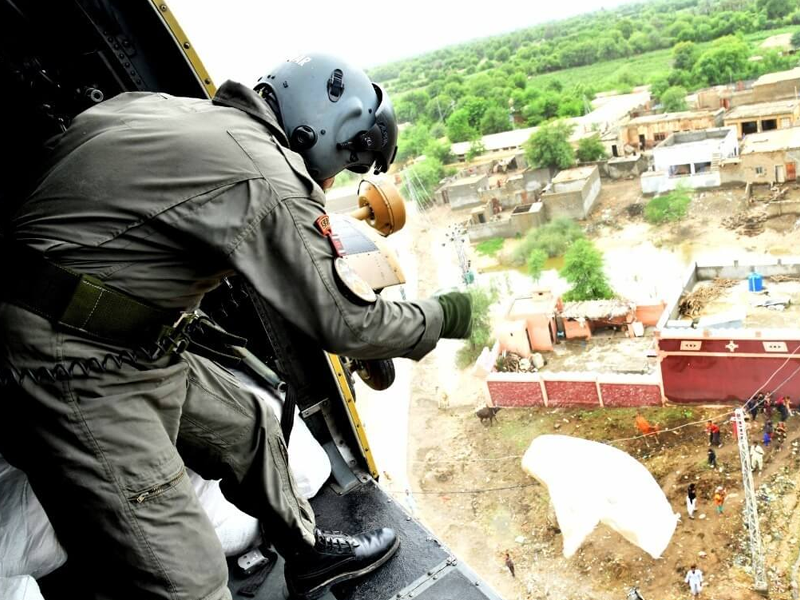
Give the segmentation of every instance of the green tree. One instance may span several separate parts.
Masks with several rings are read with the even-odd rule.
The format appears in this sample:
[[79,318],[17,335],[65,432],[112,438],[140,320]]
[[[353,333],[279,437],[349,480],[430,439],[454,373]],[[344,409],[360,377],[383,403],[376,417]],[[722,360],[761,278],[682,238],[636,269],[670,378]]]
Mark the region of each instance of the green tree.
[[499,106],[495,105],[487,109],[480,121],[480,130],[483,135],[502,132],[513,129],[509,119],[508,111]]
[[511,80],[513,86],[519,89],[524,90],[527,84],[527,79],[524,73],[517,72],[512,75]]
[[529,255],[527,261],[527,269],[529,274],[535,282],[539,280],[544,269],[545,264],[548,258],[548,256],[546,252],[540,249],[533,249]]
[[800,29],[792,34],[791,40],[791,44],[793,48],[800,48]]
[[583,138],[578,143],[578,147],[576,153],[576,158],[581,162],[593,162],[607,158],[608,155],[605,147],[602,143],[598,134]]
[[447,137],[453,142],[461,142],[470,140],[476,135],[477,131],[471,126],[467,109],[458,109],[449,116],[446,120],[446,125]]
[[417,162],[403,171],[403,183],[401,187],[401,192],[404,198],[414,198],[423,207],[430,198],[444,176],[444,167],[442,163],[434,157],[430,156],[421,161]]
[[558,121],[553,123],[542,125],[529,139],[525,144],[525,155],[528,162],[537,167],[546,167],[564,169],[571,167],[575,161],[575,154],[569,140],[575,126],[564,121]]
[[654,48],[651,36],[642,32],[634,32],[629,39],[629,45],[633,53],[638,54],[646,52]]
[[674,68],[689,71],[691,71],[698,59],[700,54],[698,49],[695,43],[688,41],[680,42],[675,45],[672,52]]
[[711,85],[726,83],[735,80],[747,78],[750,69],[749,58],[750,52],[747,44],[743,39],[732,36],[727,36],[714,41],[711,48],[702,53],[694,67],[694,73],[705,83]]
[[418,124],[403,129],[400,133],[398,143],[398,147],[397,160],[401,162],[413,157],[419,156],[423,153],[428,143],[432,142],[429,132],[429,128],[423,124]]
[[758,0],[756,4],[759,10],[766,12],[768,18],[772,20],[779,19],[788,15],[797,7],[796,3],[792,0]]
[[550,257],[556,257],[563,256],[566,251],[575,240],[583,238],[584,234],[582,228],[575,222],[566,218],[558,218],[542,226],[531,229],[517,246],[507,256],[501,257],[501,262],[510,266],[521,267],[525,265],[529,256],[533,250],[540,250]]
[[498,50],[495,55],[494,60],[499,62],[503,62],[507,61],[510,57],[510,52],[508,48],[504,47]]
[[635,26],[632,20],[628,18],[624,18],[617,22],[616,26],[617,28],[625,39],[630,39],[635,29]]
[[430,156],[445,164],[453,161],[453,157],[451,149],[451,145],[449,142],[436,139],[432,139],[425,147],[423,152],[426,156]]
[[586,239],[581,239],[574,242],[564,256],[564,266],[560,273],[573,287],[562,297],[566,301],[577,301],[607,299],[612,298],[614,294],[603,269],[604,260],[601,252],[596,248],[592,242]]
[[475,158],[485,153],[486,151],[485,147],[480,137],[477,137],[471,141],[469,148],[466,154],[467,161],[471,161]]
[[666,112],[676,112],[688,110],[688,107],[685,99],[687,92],[685,88],[678,86],[673,86],[666,90],[660,98]]
[[470,337],[465,341],[463,346],[457,351],[456,362],[459,368],[466,368],[475,362],[485,347],[493,346],[491,321],[489,309],[497,301],[497,292],[492,289],[474,286],[468,289],[472,302],[472,328]]
[[470,95],[463,98],[458,102],[458,109],[466,111],[467,113],[470,126],[474,129],[478,129],[483,116],[489,107],[489,102],[483,97],[474,96]]

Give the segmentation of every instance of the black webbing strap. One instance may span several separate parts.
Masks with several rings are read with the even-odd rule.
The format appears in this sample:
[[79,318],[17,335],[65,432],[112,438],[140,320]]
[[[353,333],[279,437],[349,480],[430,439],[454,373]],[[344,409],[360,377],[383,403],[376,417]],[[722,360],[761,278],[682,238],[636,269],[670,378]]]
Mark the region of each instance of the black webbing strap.
[[285,395],[281,417],[281,427],[285,443],[288,449],[290,437],[294,422],[295,414],[295,410],[297,402],[294,385],[288,385]]
[[130,296],[112,289],[93,277],[78,274],[45,260],[41,254],[24,245],[4,241],[0,258],[4,272],[4,282],[0,296],[5,301],[18,305],[47,319],[101,340],[118,343],[141,343],[154,342],[177,321],[181,313],[152,307]]

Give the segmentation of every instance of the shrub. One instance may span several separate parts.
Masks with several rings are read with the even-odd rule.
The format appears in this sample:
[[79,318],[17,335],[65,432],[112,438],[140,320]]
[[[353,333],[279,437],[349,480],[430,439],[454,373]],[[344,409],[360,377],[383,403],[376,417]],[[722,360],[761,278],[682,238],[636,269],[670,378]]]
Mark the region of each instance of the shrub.
[[462,369],[468,367],[474,363],[480,355],[484,347],[491,347],[494,343],[492,336],[491,322],[489,312],[490,307],[497,299],[497,293],[495,289],[480,287],[472,287],[468,291],[472,299],[472,330],[469,339],[465,340],[464,345],[456,352],[456,365]]
[[604,159],[608,156],[606,149],[601,140],[599,135],[596,134],[591,136],[583,138],[578,142],[578,147],[576,153],[576,157],[581,162],[592,162]]
[[476,250],[479,254],[493,256],[497,254],[502,248],[504,244],[504,239],[498,237],[485,240],[477,244]]
[[534,281],[538,281],[539,280],[544,269],[545,264],[549,256],[541,249],[533,249],[528,257],[527,264],[528,272]]
[[666,194],[653,198],[646,206],[644,210],[645,219],[650,223],[657,224],[676,221],[682,219],[686,214],[691,198],[687,190],[681,187]]
[[530,230],[521,243],[516,246],[509,256],[504,258],[505,263],[519,267],[526,265],[532,251],[537,249],[542,251],[549,257],[555,257],[563,255],[573,242],[584,237],[583,231],[579,225],[570,219],[560,218],[540,227]]

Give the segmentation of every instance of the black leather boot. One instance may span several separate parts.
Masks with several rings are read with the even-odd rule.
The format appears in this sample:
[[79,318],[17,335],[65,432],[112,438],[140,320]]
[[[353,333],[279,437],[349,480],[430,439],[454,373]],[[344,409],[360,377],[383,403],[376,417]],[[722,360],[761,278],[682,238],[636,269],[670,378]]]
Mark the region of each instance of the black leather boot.
[[384,528],[354,536],[337,532],[315,530],[316,542],[314,548],[286,559],[285,578],[291,599],[312,600],[320,596],[333,585],[368,574],[381,566],[390,559],[399,547],[400,543],[394,530],[388,528]]

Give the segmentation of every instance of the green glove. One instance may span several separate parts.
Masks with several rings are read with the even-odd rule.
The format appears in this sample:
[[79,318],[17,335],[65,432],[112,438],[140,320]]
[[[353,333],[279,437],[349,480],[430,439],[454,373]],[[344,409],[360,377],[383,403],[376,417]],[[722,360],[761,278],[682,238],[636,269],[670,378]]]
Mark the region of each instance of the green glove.
[[459,292],[451,292],[438,297],[436,297],[443,309],[443,323],[440,338],[457,339],[465,339],[469,338],[472,328],[472,306],[471,297],[467,294]]

